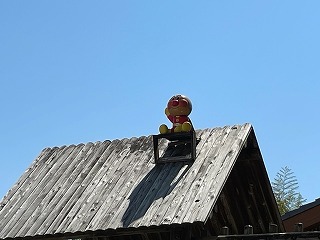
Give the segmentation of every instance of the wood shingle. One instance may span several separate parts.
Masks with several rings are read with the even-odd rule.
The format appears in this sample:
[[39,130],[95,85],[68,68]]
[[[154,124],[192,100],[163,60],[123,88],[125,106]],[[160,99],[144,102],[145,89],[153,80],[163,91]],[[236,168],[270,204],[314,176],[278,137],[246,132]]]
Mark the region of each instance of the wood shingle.
[[[127,233],[125,231],[148,234],[155,234],[159,237],[169,231],[170,226],[182,226],[193,227],[193,233],[206,228],[206,234],[216,234],[223,225],[228,225],[235,234],[243,227],[238,224],[257,224],[257,231],[264,232],[270,222],[282,225],[275,203],[258,145],[251,124],[243,124],[195,131],[199,140],[196,149],[196,160],[192,163],[177,162],[154,165],[152,136],[49,148],[44,149],[3,199],[0,206],[0,239],[47,236],[86,236],[96,232],[108,236]],[[165,141],[160,141],[159,150],[161,154],[165,151],[166,145]],[[245,203],[239,203],[237,197],[242,198]]]

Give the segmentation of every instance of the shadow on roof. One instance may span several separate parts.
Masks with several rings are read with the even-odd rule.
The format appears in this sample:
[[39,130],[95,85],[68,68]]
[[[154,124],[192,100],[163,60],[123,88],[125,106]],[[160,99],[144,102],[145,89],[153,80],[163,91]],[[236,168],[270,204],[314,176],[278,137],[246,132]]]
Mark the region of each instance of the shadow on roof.
[[[145,177],[141,181],[136,187],[133,191],[129,197],[130,202],[122,218],[123,227],[127,227],[136,220],[146,216],[145,215],[153,202],[160,198],[164,198],[171,193],[171,192],[187,172],[191,166],[184,163],[169,163],[167,164],[159,165],[155,165]],[[186,168],[179,174],[183,167]]]

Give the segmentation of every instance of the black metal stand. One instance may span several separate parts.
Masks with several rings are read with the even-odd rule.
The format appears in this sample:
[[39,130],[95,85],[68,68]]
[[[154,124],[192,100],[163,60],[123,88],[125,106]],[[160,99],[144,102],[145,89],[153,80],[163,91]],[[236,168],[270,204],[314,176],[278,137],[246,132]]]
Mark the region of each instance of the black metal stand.
[[[194,131],[189,131],[191,132],[185,132],[173,133],[154,135],[153,136],[154,155],[155,161],[156,164],[170,162],[194,161],[196,157],[196,135]],[[164,138],[170,141],[167,148],[167,152],[175,152],[176,154],[166,154],[166,153],[161,157],[159,157],[159,139],[162,139],[160,138]],[[183,154],[180,150],[181,155],[179,155],[179,151],[175,151],[173,151],[178,149],[179,147],[180,149],[181,150],[185,150],[189,153],[187,154]],[[178,152],[178,156],[177,153]]]

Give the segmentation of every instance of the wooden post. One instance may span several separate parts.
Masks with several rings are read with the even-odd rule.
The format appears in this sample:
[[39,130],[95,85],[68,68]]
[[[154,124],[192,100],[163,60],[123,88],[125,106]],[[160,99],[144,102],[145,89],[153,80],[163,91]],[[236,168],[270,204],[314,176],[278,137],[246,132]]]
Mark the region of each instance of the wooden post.
[[303,232],[303,223],[297,223],[294,225],[295,227],[294,226],[295,232]]
[[229,235],[229,228],[226,226],[225,226],[221,228],[221,234],[224,235]]
[[269,224],[269,233],[277,233],[278,231],[278,226],[276,224],[270,223]]
[[249,235],[249,234],[253,234],[253,227],[250,225],[246,225],[244,228],[244,234]]
[[155,164],[157,164],[159,159],[159,153],[158,144],[158,140],[159,138],[155,135],[153,135],[153,142],[154,154]]

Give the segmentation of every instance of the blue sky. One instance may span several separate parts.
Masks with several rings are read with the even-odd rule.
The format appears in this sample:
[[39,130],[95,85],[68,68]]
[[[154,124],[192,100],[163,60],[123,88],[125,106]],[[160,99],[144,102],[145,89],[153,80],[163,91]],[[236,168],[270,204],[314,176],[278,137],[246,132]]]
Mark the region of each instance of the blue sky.
[[157,134],[159,125],[168,122],[163,112],[168,99],[178,92],[186,95],[193,101],[193,111],[190,116],[196,129],[209,128],[248,122],[253,124],[269,176],[272,181],[281,167],[288,166],[293,170],[299,183],[299,190],[309,202],[320,197],[320,189],[314,186],[320,181],[319,137],[320,43],[320,1],[271,1],[117,1],[30,1],[0,1],[0,104],[1,108],[0,127],[1,164],[0,173],[0,199],[6,193],[43,149],[49,147]]

